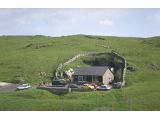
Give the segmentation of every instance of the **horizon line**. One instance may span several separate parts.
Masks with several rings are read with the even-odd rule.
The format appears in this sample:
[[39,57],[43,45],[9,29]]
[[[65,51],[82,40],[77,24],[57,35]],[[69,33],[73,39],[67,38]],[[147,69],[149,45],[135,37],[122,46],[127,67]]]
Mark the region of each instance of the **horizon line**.
[[145,37],[139,36],[127,36],[123,35],[125,36],[121,35],[106,35],[102,34],[104,35],[100,34],[72,34],[58,35],[52,35],[38,34],[3,34],[5,35],[0,35],[0,37],[7,36],[39,36],[54,37],[65,37],[70,36],[83,35],[81,36],[85,35],[83,36],[87,35],[90,36],[94,36],[109,37],[125,37],[128,38],[126,37],[133,38],[146,38],[159,37],[160,35],[149,36]]

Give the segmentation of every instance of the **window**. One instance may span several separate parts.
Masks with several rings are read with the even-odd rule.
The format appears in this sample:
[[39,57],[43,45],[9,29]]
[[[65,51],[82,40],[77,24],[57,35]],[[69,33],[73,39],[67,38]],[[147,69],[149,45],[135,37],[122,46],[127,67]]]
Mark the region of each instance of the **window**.
[[92,76],[87,76],[86,79],[87,82],[92,82]]
[[93,76],[93,82],[102,82],[102,76]]
[[98,76],[93,76],[93,82],[99,82]]
[[79,82],[83,82],[83,76],[78,76],[78,80]]
[[74,76],[74,81],[78,81],[78,76]]
[[99,83],[100,82],[102,82],[102,76],[98,76]]
[[83,81],[87,82],[85,81],[87,81],[87,76],[83,76]]

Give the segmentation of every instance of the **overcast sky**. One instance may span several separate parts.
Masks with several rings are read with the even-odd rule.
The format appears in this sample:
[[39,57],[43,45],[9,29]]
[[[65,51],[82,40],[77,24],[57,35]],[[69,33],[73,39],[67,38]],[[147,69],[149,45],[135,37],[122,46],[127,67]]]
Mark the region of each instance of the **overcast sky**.
[[156,36],[160,36],[160,9],[0,9],[0,35],[43,35],[56,36],[76,34],[88,34],[95,35],[116,36],[137,36],[141,37]]

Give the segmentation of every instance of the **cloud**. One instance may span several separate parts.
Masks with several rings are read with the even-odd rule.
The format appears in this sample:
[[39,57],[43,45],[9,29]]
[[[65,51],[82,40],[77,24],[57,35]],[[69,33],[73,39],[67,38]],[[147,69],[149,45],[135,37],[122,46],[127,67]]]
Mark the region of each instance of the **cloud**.
[[107,19],[99,21],[100,26],[101,25],[108,26],[112,26],[113,25],[113,21],[109,19]]
[[[99,34],[120,35],[124,35],[122,36],[129,35],[127,36],[132,35],[134,34],[139,36],[141,34],[139,33],[146,35],[148,34],[152,34],[159,33],[160,29],[160,23],[159,25],[160,19],[160,9],[108,9],[110,8],[104,9],[83,9],[79,8],[75,9],[61,9],[56,8],[52,9],[33,9],[29,8],[31,9],[0,9],[0,34],[24,34],[22,35],[31,34],[39,34],[59,36],[59,35],[76,34],[80,33],[87,34]],[[155,28],[153,29],[148,29],[150,28]],[[132,30],[129,28],[133,28]],[[108,28],[110,29],[105,29]]]

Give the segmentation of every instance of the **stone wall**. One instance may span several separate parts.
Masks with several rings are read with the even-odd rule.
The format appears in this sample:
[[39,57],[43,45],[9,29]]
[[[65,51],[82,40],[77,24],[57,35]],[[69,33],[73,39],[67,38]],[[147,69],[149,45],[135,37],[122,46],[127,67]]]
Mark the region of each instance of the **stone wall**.
[[122,69],[122,86],[126,85],[125,84],[125,79],[127,66],[127,63],[125,58],[117,53],[113,51],[112,52],[113,57],[112,55],[113,58],[116,57],[122,61],[123,65],[121,69]]
[[[86,53],[78,54],[73,57],[67,61],[63,63],[59,64],[59,65],[56,70],[55,75],[56,78],[62,78],[63,76],[63,68],[67,65],[68,65],[76,60],[81,57],[83,57],[89,55],[104,54],[106,54],[106,52],[88,52],[90,53]],[[115,57],[121,60],[122,60],[123,64],[122,69],[122,86],[126,85],[125,84],[125,79],[127,64],[126,63],[126,59],[117,53],[113,51],[111,53],[113,58],[115,58]]]
[[55,73],[55,77],[58,78],[63,76],[62,73],[63,75],[62,71],[65,66],[71,63],[77,59],[81,57],[86,56],[91,54],[93,53],[84,53],[82,54],[78,54],[73,57],[64,63],[63,64],[61,63],[57,68]]

